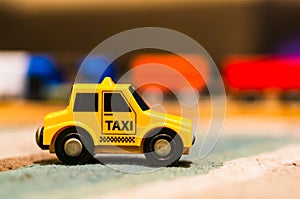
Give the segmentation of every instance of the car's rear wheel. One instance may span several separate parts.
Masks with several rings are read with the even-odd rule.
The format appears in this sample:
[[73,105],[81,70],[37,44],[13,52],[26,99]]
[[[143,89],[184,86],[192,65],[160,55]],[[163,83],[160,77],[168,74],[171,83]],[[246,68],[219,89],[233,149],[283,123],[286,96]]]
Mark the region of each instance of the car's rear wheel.
[[183,149],[183,145],[181,139],[178,134],[175,133],[170,130],[166,129],[162,129],[161,131],[157,133],[153,133],[145,139],[144,144],[144,153],[146,158],[149,162],[151,165],[158,166],[169,166],[174,164],[179,160],[182,155]]
[[83,130],[79,128],[70,128],[66,130],[65,130],[58,135],[55,142],[55,152],[59,160],[66,164],[84,164],[91,160],[93,157],[94,147],[93,142],[90,136]]

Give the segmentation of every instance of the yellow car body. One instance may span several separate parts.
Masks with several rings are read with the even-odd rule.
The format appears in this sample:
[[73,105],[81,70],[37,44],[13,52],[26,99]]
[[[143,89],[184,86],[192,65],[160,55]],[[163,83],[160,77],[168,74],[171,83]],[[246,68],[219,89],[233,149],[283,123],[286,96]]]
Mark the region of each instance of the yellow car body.
[[[183,154],[188,154],[195,138],[192,132],[192,125],[191,120],[177,116],[158,112],[150,109],[130,84],[115,84],[108,76],[99,84],[74,84],[67,108],[61,111],[50,113],[44,118],[44,126],[38,129],[36,135],[36,143],[43,149],[49,149],[51,153],[57,153],[55,144],[60,134],[68,129],[73,128],[80,129],[88,134],[93,145],[91,153],[144,153],[145,138],[151,134],[159,133],[163,129],[171,132],[172,136],[178,136],[181,148]],[[157,149],[160,145],[164,151],[163,142],[156,144]],[[66,149],[66,142],[63,147]],[[72,147],[76,147],[76,143]]]

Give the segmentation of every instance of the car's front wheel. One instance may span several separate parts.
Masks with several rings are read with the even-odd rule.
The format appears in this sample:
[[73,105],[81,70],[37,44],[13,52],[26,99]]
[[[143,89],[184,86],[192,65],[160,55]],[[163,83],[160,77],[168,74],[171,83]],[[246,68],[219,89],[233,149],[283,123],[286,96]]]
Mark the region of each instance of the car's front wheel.
[[163,129],[159,132],[154,134],[147,137],[144,142],[144,153],[146,158],[150,163],[151,165],[158,166],[167,166],[172,165],[178,161],[182,155],[183,149],[183,145],[181,139],[178,134],[175,133],[167,129]]

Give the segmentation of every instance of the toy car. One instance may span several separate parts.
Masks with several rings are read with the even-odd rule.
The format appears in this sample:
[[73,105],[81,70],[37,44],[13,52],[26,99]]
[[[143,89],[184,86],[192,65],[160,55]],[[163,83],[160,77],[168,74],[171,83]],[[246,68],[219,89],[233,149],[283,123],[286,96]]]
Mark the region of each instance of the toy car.
[[177,116],[158,112],[150,109],[148,106],[130,84],[115,84],[108,76],[99,84],[74,84],[67,109],[61,111],[50,113],[44,119],[44,126],[39,128],[36,133],[36,142],[41,149],[47,149],[52,153],[56,153],[57,157],[64,163],[69,164],[80,164],[87,163],[97,153],[136,153],[145,154],[147,160],[153,165],[165,166],[170,165],[178,161],[183,154],[189,154],[189,150],[192,146],[195,140],[195,136],[192,132],[192,125],[191,120]]

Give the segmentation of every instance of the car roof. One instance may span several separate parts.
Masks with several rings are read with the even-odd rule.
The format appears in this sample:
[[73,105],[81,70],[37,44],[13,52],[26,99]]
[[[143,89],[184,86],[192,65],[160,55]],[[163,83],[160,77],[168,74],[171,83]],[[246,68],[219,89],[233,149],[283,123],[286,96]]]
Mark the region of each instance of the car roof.
[[128,89],[130,85],[131,86],[130,84],[115,84],[111,78],[106,76],[102,82],[97,84],[91,83],[75,83],[73,86],[73,91],[88,91],[92,92],[104,90],[110,89],[108,90],[114,90],[119,89],[117,90]]

